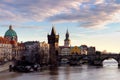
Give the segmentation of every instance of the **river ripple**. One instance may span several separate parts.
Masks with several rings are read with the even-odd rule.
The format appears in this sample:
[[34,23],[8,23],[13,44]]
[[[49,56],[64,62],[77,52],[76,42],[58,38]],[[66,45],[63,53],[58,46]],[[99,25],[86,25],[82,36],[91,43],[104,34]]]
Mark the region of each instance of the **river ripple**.
[[[78,67],[74,67],[66,66],[57,68],[59,69],[53,70],[44,70],[39,72],[29,73],[19,73],[4,71],[5,72],[0,72],[0,80],[119,80],[120,76],[120,69],[116,66],[118,65],[113,65],[114,64],[109,62],[109,64],[106,64],[102,67],[96,67],[84,65]],[[110,65],[111,63],[112,65]]]

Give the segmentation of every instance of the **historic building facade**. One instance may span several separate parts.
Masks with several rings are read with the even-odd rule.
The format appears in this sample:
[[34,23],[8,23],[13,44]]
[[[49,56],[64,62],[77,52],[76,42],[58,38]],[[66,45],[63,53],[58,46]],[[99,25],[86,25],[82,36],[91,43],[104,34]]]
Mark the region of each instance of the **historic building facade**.
[[81,54],[80,47],[76,46],[72,47],[71,48],[71,55],[77,55]]
[[28,42],[24,42],[25,50],[23,56],[25,56],[27,61],[32,62],[40,62],[40,58],[39,60],[36,60],[36,56],[37,58],[36,54],[37,56],[40,52],[39,53],[40,45],[39,41],[26,41]]
[[12,46],[10,42],[6,39],[2,37],[0,37],[0,65],[3,61],[4,62],[8,61],[12,59]]
[[23,47],[22,43],[18,43],[16,40],[18,39],[14,40],[12,38],[13,36],[17,36],[16,32],[12,29],[12,26],[9,27],[10,30],[6,31],[5,36],[6,37],[0,37],[0,63],[9,61],[15,59],[20,59],[21,55],[21,53],[24,49],[24,45]]
[[41,59],[42,57],[41,63],[46,64],[50,63],[49,62],[49,44],[44,41],[42,42],[40,42],[40,53]]
[[81,54],[83,54],[87,55],[88,51],[88,49],[87,45],[81,45],[80,48]]
[[56,35],[56,32],[53,26],[52,29],[50,36],[49,33],[47,37],[48,37],[49,51],[49,62],[51,66],[57,66],[58,64],[57,57],[59,53],[59,45],[58,47],[59,41],[59,35]]
[[60,55],[70,55],[71,49],[71,45],[70,47],[71,42],[70,44],[71,40],[69,38],[69,33],[67,29],[65,36],[64,45],[65,46],[60,46]]
[[96,48],[91,46],[91,47],[88,48],[88,50],[87,54],[95,54],[96,52]]
[[13,30],[12,25],[10,25],[9,28],[5,33],[4,38],[9,41],[9,42],[12,47],[12,59],[20,59],[23,49],[24,51],[24,45],[23,47],[22,43],[18,43],[17,41],[18,41],[17,33]]
[[95,54],[96,52],[96,51],[95,47],[90,46],[89,48],[87,45],[82,45],[79,47],[77,46],[71,47],[71,54],[78,54],[78,55],[82,54],[86,55],[91,54]]

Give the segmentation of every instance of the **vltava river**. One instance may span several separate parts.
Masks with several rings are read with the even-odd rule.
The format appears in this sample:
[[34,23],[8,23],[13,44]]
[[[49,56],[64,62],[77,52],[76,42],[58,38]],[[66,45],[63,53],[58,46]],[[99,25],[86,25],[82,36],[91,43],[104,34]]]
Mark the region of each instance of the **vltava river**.
[[4,71],[5,72],[0,72],[0,80],[119,80],[120,78],[120,70],[117,66],[117,63],[110,62],[108,61],[109,62],[104,62],[104,66],[102,67],[96,67],[84,65],[77,67],[60,67],[56,70],[44,70],[39,72],[29,73],[19,73]]

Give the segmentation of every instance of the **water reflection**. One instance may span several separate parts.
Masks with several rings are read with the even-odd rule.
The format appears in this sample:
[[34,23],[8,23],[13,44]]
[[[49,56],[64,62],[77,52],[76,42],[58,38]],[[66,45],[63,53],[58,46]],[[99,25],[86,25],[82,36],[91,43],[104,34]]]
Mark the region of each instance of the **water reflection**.
[[0,80],[7,80],[12,79],[18,77],[23,75],[20,73],[16,73],[12,72],[10,73],[7,71],[3,72],[0,72]]
[[50,67],[49,71],[50,79],[51,80],[58,80],[58,74],[59,76],[58,71],[58,67]]
[[50,67],[50,69],[48,70],[50,70],[49,74],[52,75],[58,75],[58,67]]
[[[45,70],[41,70],[40,72],[28,73],[17,73],[5,71],[6,72],[1,72],[0,75],[0,80],[75,80],[73,79],[78,80],[108,80],[106,79],[113,80],[119,80],[120,73],[120,69],[116,68],[117,67],[117,63],[116,65],[114,65],[115,63],[108,61],[109,62],[104,61],[104,63],[103,61],[104,67],[99,68],[94,66],[89,66],[85,65],[79,66],[72,66],[74,67],[69,66],[56,68],[52,68]],[[112,64],[112,67],[107,66],[109,65],[111,66]],[[114,61],[113,59],[112,61]]]
[[109,60],[104,60],[103,63],[103,67],[118,67],[118,62],[114,59],[107,59]]

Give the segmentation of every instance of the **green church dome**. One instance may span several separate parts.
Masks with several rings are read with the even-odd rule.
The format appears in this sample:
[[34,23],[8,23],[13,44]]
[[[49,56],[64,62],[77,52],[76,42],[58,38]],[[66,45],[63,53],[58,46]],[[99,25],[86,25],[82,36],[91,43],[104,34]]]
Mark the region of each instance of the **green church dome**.
[[6,31],[5,36],[8,37],[6,36],[13,37],[17,36],[16,32],[12,29],[12,25],[11,27],[10,25],[9,30]]
[[17,41],[17,35],[15,31],[13,30],[11,25],[10,25],[8,30],[6,32],[4,36],[6,38],[10,41],[13,40]]

